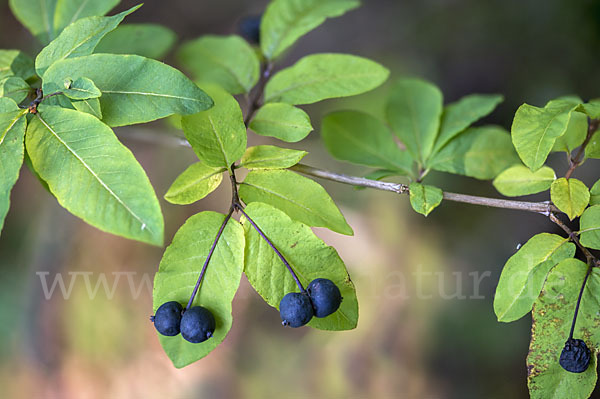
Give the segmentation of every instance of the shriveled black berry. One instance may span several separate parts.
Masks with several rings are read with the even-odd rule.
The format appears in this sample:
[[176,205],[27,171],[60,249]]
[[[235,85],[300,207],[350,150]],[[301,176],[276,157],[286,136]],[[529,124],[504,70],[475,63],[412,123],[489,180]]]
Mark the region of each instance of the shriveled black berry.
[[244,18],[239,22],[238,31],[240,35],[253,44],[258,44],[260,39],[260,27],[262,15],[256,15],[254,16],[249,16]]
[[155,315],[151,317],[151,318],[157,331],[161,334],[167,336],[177,336],[180,332],[180,324],[182,317],[182,308],[181,304],[175,301],[171,301],[163,304],[158,308]]
[[309,297],[303,293],[289,293],[284,296],[280,302],[280,314],[283,326],[288,326],[296,328],[307,324],[313,316],[313,308]]
[[183,338],[192,343],[201,343],[212,337],[215,330],[216,324],[213,314],[207,309],[201,306],[195,306],[185,311],[183,314],[180,327]]
[[590,360],[590,351],[583,340],[579,339],[569,339],[565,344],[560,356],[559,363],[565,370],[574,373],[582,373],[588,368]]
[[342,297],[339,289],[331,280],[322,278],[317,278],[310,283],[307,288],[307,291],[313,306],[315,316],[320,318],[325,317],[335,312],[339,307],[342,301]]

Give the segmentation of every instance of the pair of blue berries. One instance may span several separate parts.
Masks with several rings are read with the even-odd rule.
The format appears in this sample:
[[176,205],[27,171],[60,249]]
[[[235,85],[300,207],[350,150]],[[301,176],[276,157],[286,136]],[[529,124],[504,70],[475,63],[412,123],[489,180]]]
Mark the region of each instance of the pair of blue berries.
[[283,326],[288,326],[296,328],[305,325],[311,320],[313,316],[321,318],[329,315],[337,311],[342,301],[342,297],[339,288],[330,280],[321,278],[317,278],[310,283],[305,291],[300,293],[294,292],[286,294],[282,299],[280,303],[280,314]]
[[184,311],[180,303],[175,301],[171,301],[163,304],[158,308],[154,316],[151,316],[151,320],[159,333],[166,336],[175,336],[181,333],[183,338],[189,342],[194,343],[201,343],[212,337],[215,330],[216,324],[214,317],[209,310],[201,306],[192,307]]

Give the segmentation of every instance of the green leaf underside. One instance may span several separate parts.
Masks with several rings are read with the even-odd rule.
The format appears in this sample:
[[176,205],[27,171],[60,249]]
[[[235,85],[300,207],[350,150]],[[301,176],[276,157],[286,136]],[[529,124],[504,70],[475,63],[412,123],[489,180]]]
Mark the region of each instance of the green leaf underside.
[[44,44],[48,43],[53,40],[56,36],[54,25],[54,18],[56,6],[58,0],[39,0],[35,1],[27,0],[9,0],[9,4],[12,12],[19,21],[39,40]]
[[581,215],[589,203],[590,193],[585,184],[579,180],[571,178],[572,179],[561,178],[552,182],[551,191],[551,199],[554,204],[572,220],[576,217]]
[[[224,340],[232,325],[232,301],[239,285],[244,265],[244,251],[245,241],[243,228],[236,220],[230,219],[226,226],[210,261],[193,305],[208,308],[215,318],[216,328],[213,337],[199,344],[193,344],[184,340],[180,334],[173,337],[159,335],[160,343],[176,368],[182,368],[206,356]],[[171,244],[166,250],[160,263],[158,272],[155,277],[153,295],[153,306],[154,312],[162,304],[169,301],[176,301],[185,306],[189,300],[206,257],[225,216],[214,212],[203,212],[190,217],[176,234]]]
[[581,244],[589,248],[600,250],[600,205],[594,205],[585,210],[580,219],[580,234],[581,232],[580,240]]
[[241,160],[240,166],[250,169],[281,169],[288,168],[298,163],[308,152],[289,149],[268,145],[260,145],[258,146],[249,147],[246,151]]
[[[346,330],[355,328],[358,320],[358,305],[355,289],[344,264],[334,248],[327,245],[313,233],[309,227],[291,219],[281,211],[266,204],[256,202],[247,205],[246,212],[269,238],[290,264],[305,288],[314,278],[326,278],[332,280],[339,288],[343,299],[340,308],[334,313],[324,318],[313,318],[308,326],[324,330]],[[268,245],[242,216],[246,237],[245,260],[245,273],[253,287],[269,305],[279,309],[279,304],[284,295],[290,292],[299,292],[299,289],[285,266]]]
[[411,174],[412,160],[408,152],[400,149],[396,143],[390,130],[378,119],[368,114],[355,111],[339,111],[330,114],[323,118],[321,133],[325,146],[334,158],[358,164],[395,171],[399,174]]
[[15,102],[7,98],[0,98],[0,205],[0,233],[1,233],[5,218],[10,206],[10,193],[14,185],[18,178],[20,169],[23,162],[24,152],[23,138],[25,133],[26,121],[23,111],[19,110]]
[[176,42],[177,37],[173,31],[163,26],[155,24],[125,24],[118,27],[104,37],[96,47],[95,53],[133,54],[155,59],[162,59],[166,55]]
[[344,54],[333,54],[329,53],[305,56],[292,66],[282,70],[274,75],[265,88],[265,102],[282,102],[296,105],[301,104],[309,104],[327,99],[357,95],[371,90],[382,84],[388,77],[389,71],[378,63],[365,58]]
[[16,76],[12,76],[0,80],[0,97],[6,97],[10,98],[16,102],[16,103],[20,103],[27,98],[28,94],[32,90],[28,83],[20,77]]
[[527,359],[528,383],[531,399],[584,399],[589,397],[594,389],[597,378],[597,355],[599,342],[600,318],[598,311],[600,284],[600,274],[596,268],[592,271],[585,288],[574,334],[575,338],[583,339],[592,352],[590,364],[584,373],[571,373],[564,370],[559,364],[559,357],[568,336],[578,295],[587,269],[585,263],[575,259],[566,259],[552,269],[548,276],[541,294],[535,303],[532,313],[532,338]]
[[545,166],[533,172],[528,168],[522,165],[515,165],[504,171],[496,177],[493,183],[494,187],[502,194],[506,196],[519,196],[537,193],[549,189],[556,178],[555,172],[550,168]]
[[89,78],[80,77],[74,81],[68,80],[65,84],[65,89],[62,90],[62,93],[69,98],[73,100],[84,100],[101,97],[102,93]]
[[468,176],[483,180],[492,179],[519,160],[511,141],[510,136],[503,128],[495,126],[471,127],[451,140],[440,152],[436,153],[428,163],[429,167],[435,170]]
[[205,88],[214,101],[214,107],[207,111],[182,117],[182,126],[186,137],[199,159],[209,166],[228,168],[243,155],[246,148],[247,135],[242,113],[238,103],[232,96],[218,86],[206,86]]
[[269,103],[260,108],[250,123],[249,127],[256,133],[263,136],[273,137],[288,142],[297,142],[305,138],[313,129],[309,116],[302,110],[289,104],[281,103]]
[[189,71],[195,80],[219,85],[231,94],[239,94],[249,92],[259,79],[260,67],[259,61],[254,50],[245,40],[238,36],[216,36],[208,35],[184,44],[178,53],[179,62]]
[[417,212],[426,216],[435,208],[440,204],[443,198],[443,191],[436,187],[413,182],[409,185],[410,201],[412,208]]
[[433,153],[438,152],[446,144],[456,136],[467,128],[473,123],[491,113],[503,100],[503,96],[499,95],[491,95],[474,94],[463,97],[458,101],[444,107],[443,113],[441,119],[439,135],[435,143]]
[[144,171],[130,151],[119,142],[110,128],[91,115],[68,109],[41,105],[38,114],[28,125],[26,139],[27,150],[36,171],[48,185],[51,191],[65,208],[88,223],[106,232],[156,245],[162,245],[164,228],[161,210],[153,189]]
[[533,172],[542,167],[553,147],[557,138],[561,136],[565,133],[571,117],[571,111],[577,106],[569,101],[557,101],[544,108],[539,108],[524,103],[516,112],[511,129],[512,140],[517,152],[525,165],[527,165]]
[[287,170],[257,170],[250,172],[240,186],[239,193],[241,199],[246,203],[257,202],[266,203],[283,211],[293,219],[310,226],[319,227],[324,227],[341,234],[352,235],[353,231],[338,208],[324,188],[314,181]]
[[512,256],[508,260],[503,269],[499,280],[494,299],[494,310],[499,322],[511,322],[519,319],[531,311],[533,305],[540,293],[548,272],[562,260],[574,257],[576,246],[567,239],[554,234],[542,233],[533,237]]
[[600,203],[600,180],[598,180],[592,187],[590,190],[590,205],[599,205]]
[[190,204],[204,198],[218,187],[222,181],[223,175],[225,168],[214,168],[206,165],[201,162],[198,162],[191,165],[182,173],[178,176],[167,192],[164,197],[169,202],[175,204]]
[[36,58],[35,65],[36,71],[39,76],[43,76],[46,70],[55,62],[68,58],[75,58],[92,54],[96,46],[105,35],[116,28],[125,17],[138,9],[142,5],[138,5],[128,10],[114,16],[108,17],[93,16],[81,19],[75,22],[64,29],[60,35],[41,51]]
[[102,120],[102,114],[100,102],[98,98],[90,98],[92,99],[78,100],[71,100],[71,104],[73,108],[81,112],[84,112],[92,115],[101,120]]
[[267,59],[272,59],[277,57],[294,43],[299,38],[323,23],[325,19],[340,16],[346,12],[359,6],[360,2],[356,0],[275,0],[268,6],[262,18],[260,30],[261,48]]
[[28,56],[22,52],[17,50],[0,50],[0,80],[12,76],[18,76],[25,80],[29,79],[35,76],[34,61]]
[[443,99],[442,94],[437,87],[427,82],[416,79],[402,79],[393,86],[391,95],[386,108],[386,117],[392,129],[405,146],[414,159],[423,165],[431,153],[439,128]]
[[104,122],[110,126],[120,126],[147,122],[175,114],[193,114],[212,107],[212,100],[199,88],[179,71],[158,61],[135,55],[94,54],[87,56],[62,60],[53,64],[44,75],[44,92],[52,93],[53,85],[62,85],[66,79],[75,80],[80,77],[90,78],[102,92],[100,99]]
[[552,152],[557,152],[561,151],[570,153],[582,144],[586,137],[588,124],[586,115],[579,112],[572,112],[571,117],[564,134],[556,139],[555,143],[552,149]]

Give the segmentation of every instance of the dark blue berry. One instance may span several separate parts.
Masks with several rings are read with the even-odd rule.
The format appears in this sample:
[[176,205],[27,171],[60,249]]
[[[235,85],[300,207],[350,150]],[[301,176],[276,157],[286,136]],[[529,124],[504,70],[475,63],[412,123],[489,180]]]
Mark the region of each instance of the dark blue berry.
[[253,44],[258,44],[260,39],[260,33],[261,15],[257,15],[255,16],[249,16],[242,19],[239,24],[238,29],[240,35]]
[[182,317],[180,326],[182,335],[184,339],[192,343],[201,343],[212,337],[215,330],[216,324],[213,314],[207,309],[201,306],[195,306],[185,311]]
[[158,308],[155,314],[151,318],[157,331],[161,334],[167,336],[177,336],[180,332],[180,324],[182,317],[182,307],[177,301],[171,301],[163,304]]
[[320,318],[325,317],[335,312],[339,307],[342,301],[342,297],[339,289],[330,279],[317,278],[310,283],[307,288],[307,291],[313,306],[315,316]]
[[309,297],[304,293],[289,293],[284,296],[280,302],[280,314],[283,326],[288,326],[296,328],[307,324],[313,316],[313,309]]
[[565,344],[560,356],[559,363],[565,370],[574,373],[582,373],[588,368],[590,360],[590,351],[583,340],[579,339],[569,339]]

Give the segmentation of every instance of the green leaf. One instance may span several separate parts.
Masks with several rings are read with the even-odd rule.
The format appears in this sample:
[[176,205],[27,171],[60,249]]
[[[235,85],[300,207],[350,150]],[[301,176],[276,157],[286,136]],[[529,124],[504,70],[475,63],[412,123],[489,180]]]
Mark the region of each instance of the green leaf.
[[81,77],[73,81],[69,79],[64,83],[64,89],[61,91],[64,95],[73,100],[85,100],[93,98],[97,98],[102,95],[101,91],[95,86],[94,82],[87,78]]
[[297,142],[305,138],[313,129],[309,116],[302,110],[289,104],[281,103],[270,103],[261,107],[251,121],[249,127],[256,133],[260,135],[273,137],[288,142]]
[[184,44],[178,53],[179,61],[191,74],[197,81],[206,82],[219,85],[231,94],[239,94],[249,92],[259,79],[260,68],[259,61],[254,50],[247,42],[238,36],[216,36],[208,35]]
[[334,158],[358,164],[395,171],[399,174],[412,175],[412,160],[409,154],[398,147],[389,129],[378,119],[365,113],[354,111],[339,111],[330,114],[323,118],[321,132],[325,146]]
[[325,99],[357,95],[371,90],[381,85],[388,77],[389,71],[378,63],[364,58],[346,54],[315,54],[304,57],[292,66],[282,70],[274,75],[272,79],[267,83],[265,90],[265,102],[282,102],[292,104],[311,104]]
[[262,51],[267,59],[274,59],[296,42],[299,38],[323,23],[326,18],[338,17],[360,5],[359,0],[274,0],[267,8],[262,18],[260,30],[260,41]]
[[93,16],[102,16],[106,14],[120,2],[120,0],[57,0],[56,7],[54,14],[54,25],[57,36],[67,26],[80,19]]
[[78,100],[71,100],[71,104],[73,108],[81,112],[84,112],[92,115],[101,120],[102,120],[102,114],[100,102],[98,98],[90,98],[92,99]]
[[43,44],[47,44],[56,37],[54,23],[54,18],[57,0],[40,0],[36,1],[28,0],[9,0],[9,4],[12,12],[19,21]]
[[175,43],[177,38],[175,33],[168,28],[157,24],[124,24],[107,34],[100,42],[95,49],[95,53],[130,54],[136,54],[148,58],[159,59],[163,59]]
[[27,129],[26,140],[27,150],[35,169],[41,177],[45,181],[62,206],[91,225],[110,233],[156,245],[162,245],[164,228],[161,210],[153,189],[144,171],[130,151],[119,142],[110,128],[91,115],[73,110],[50,106],[41,105],[37,116],[30,121]]
[[564,134],[556,139],[555,143],[552,149],[552,152],[557,152],[561,151],[570,153],[584,142],[586,137],[588,124],[586,115],[582,113],[573,111],[571,115],[571,118]]
[[128,10],[114,16],[108,17],[104,17],[94,16],[81,19],[66,27],[59,36],[43,49],[41,51],[36,58],[35,65],[36,71],[39,76],[43,76],[46,70],[54,63],[68,58],[74,58],[92,54],[96,46],[105,35],[116,28],[126,16],[137,10],[142,5],[138,5]]
[[[201,343],[193,344],[184,340],[180,334],[172,337],[159,335],[159,341],[176,368],[182,368],[206,356],[224,340],[232,325],[232,301],[238,288],[244,266],[244,250],[245,242],[243,229],[237,221],[230,219],[226,226],[210,261],[193,305],[208,308],[215,318],[216,328],[213,337]],[[176,234],[171,244],[166,250],[160,263],[158,272],[155,277],[153,295],[153,307],[155,311],[162,304],[169,301],[176,301],[185,306],[189,300],[203,264],[225,216],[214,212],[203,212],[190,217]]]
[[16,103],[20,103],[27,98],[28,94],[32,90],[28,83],[20,77],[16,76],[12,76],[0,80],[0,97],[5,97],[10,98],[16,102]]
[[587,247],[600,250],[600,205],[594,205],[585,210],[580,219],[580,240],[581,244]]
[[442,115],[439,135],[435,143],[433,153],[437,152],[441,149],[453,138],[475,122],[491,113],[503,100],[503,96],[499,95],[489,95],[474,94],[463,97],[458,101],[445,106]]
[[439,127],[443,100],[442,94],[437,87],[427,82],[416,79],[402,79],[393,86],[392,93],[386,108],[387,119],[394,132],[404,144],[413,158],[421,164],[425,163],[432,151]]
[[598,180],[592,187],[590,191],[590,204],[591,206],[600,204],[600,180]]
[[[358,320],[358,305],[355,289],[344,264],[334,248],[327,245],[313,233],[310,227],[291,219],[281,211],[263,203],[257,202],[248,205],[246,209],[247,213],[283,255],[297,275],[304,288],[315,278],[326,278],[332,280],[339,288],[343,298],[340,308],[332,314],[324,318],[313,318],[308,325],[323,330],[346,330],[355,328]],[[245,260],[245,273],[254,288],[268,304],[276,308],[285,294],[299,290],[287,269],[274,252],[249,223],[242,217],[246,237]]]
[[592,352],[590,364],[584,373],[569,373],[559,365],[559,356],[569,335],[570,328],[577,299],[587,268],[584,263],[576,259],[566,259],[552,269],[548,276],[541,294],[533,307],[532,318],[532,338],[527,359],[528,383],[531,399],[561,398],[580,399],[588,398],[594,389],[596,382],[597,355],[599,342],[600,318],[597,314],[600,288],[600,275],[597,270],[593,270],[584,291],[574,336],[583,339]]
[[247,148],[247,149],[241,160],[240,166],[250,169],[281,169],[288,168],[298,163],[308,152],[289,149],[268,145],[260,145]]
[[24,152],[23,140],[26,126],[25,110],[20,110],[14,101],[7,98],[0,98],[0,205],[0,233],[4,224],[5,217],[10,207],[10,193],[19,176],[19,172],[23,162]]
[[435,208],[440,204],[443,198],[443,191],[436,187],[413,182],[409,185],[410,201],[412,207],[416,212],[426,216]]
[[217,188],[222,181],[223,175],[225,168],[214,168],[206,165],[200,162],[197,162],[188,167],[183,173],[178,176],[167,192],[164,197],[169,202],[175,204],[191,204],[205,197]]
[[468,176],[483,180],[492,179],[519,160],[512,144],[510,136],[506,130],[497,126],[470,127],[454,138],[439,152],[434,154],[428,163],[428,167],[435,170]]
[[242,112],[236,100],[224,90],[217,86],[211,86],[205,88],[216,104],[212,109],[182,118],[182,126],[187,139],[199,158],[209,166],[228,168],[245,153],[247,136]]
[[600,119],[600,99],[594,99],[587,102],[589,103],[581,104],[581,105],[578,110],[579,111],[583,112],[591,118],[594,119]]
[[494,310],[499,322],[511,322],[519,319],[531,311],[534,303],[540,294],[548,272],[561,261],[573,257],[575,253],[575,245],[566,238],[553,234],[541,233],[533,237],[512,256],[508,260],[503,269],[499,280],[494,299]]
[[271,205],[283,211],[293,219],[310,226],[325,227],[342,234],[352,235],[353,231],[336,205],[324,188],[314,181],[287,170],[258,170],[250,172],[240,186],[239,191],[240,198],[246,203],[261,202]]
[[563,100],[549,103],[546,107],[542,108],[535,107],[524,103],[517,111],[514,118],[511,130],[513,144],[524,164],[528,166],[532,171],[536,171],[543,166],[558,137],[562,136],[566,132],[571,116],[571,111],[577,107],[572,102]]
[[87,56],[62,60],[52,65],[44,74],[44,92],[52,93],[52,85],[62,85],[66,79],[75,80],[80,77],[90,78],[102,92],[100,100],[104,122],[110,126],[120,126],[147,122],[175,114],[189,115],[208,109],[212,106],[212,101],[205,93],[179,71],[161,62],[135,55],[94,54]]
[[493,182],[494,187],[502,194],[506,196],[519,196],[537,193],[549,189],[556,178],[555,172],[549,167],[545,166],[534,172],[522,165],[515,165],[505,170],[496,177]]
[[572,178],[568,179],[564,178],[559,179],[554,181],[551,186],[551,200],[557,208],[566,214],[571,221],[576,217],[581,215],[589,203],[590,197],[590,193],[586,185],[579,180]]
[[12,76],[18,76],[25,80],[35,77],[34,61],[30,57],[18,50],[0,50],[0,80]]
[[587,158],[591,158],[600,159],[600,131],[597,131],[592,137],[588,145],[585,150],[585,157]]

